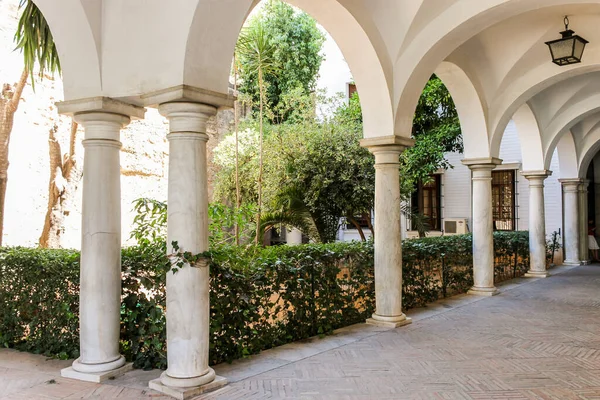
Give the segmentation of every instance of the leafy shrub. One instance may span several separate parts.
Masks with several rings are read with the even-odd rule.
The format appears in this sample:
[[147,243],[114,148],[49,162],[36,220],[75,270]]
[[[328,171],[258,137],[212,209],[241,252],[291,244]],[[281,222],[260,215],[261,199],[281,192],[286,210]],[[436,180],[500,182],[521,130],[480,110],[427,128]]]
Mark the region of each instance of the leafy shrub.
[[495,279],[497,282],[517,277],[526,273],[529,267],[529,231],[523,231],[514,232],[508,231],[499,231],[494,233],[495,257]]
[[78,312],[79,298],[79,253],[71,250],[51,250],[20,248],[5,248],[0,251],[0,345],[7,347],[14,347],[20,350],[56,356],[63,359],[79,357],[79,340],[78,336],[79,326]]
[[[373,242],[355,242],[262,248],[254,247],[219,246],[209,251],[211,279],[210,283],[211,323],[210,364],[215,364],[247,356],[268,348],[315,335],[325,335],[338,328],[364,321],[374,311]],[[66,359],[78,357],[79,252],[70,250],[49,250],[18,248],[0,248],[0,345]],[[165,272],[169,267],[165,242],[149,242],[122,250],[122,266],[121,351],[137,368],[166,368]],[[403,299],[405,309],[422,306],[443,296],[466,291],[472,284],[472,240],[470,235],[410,240],[403,243]],[[495,233],[497,259],[516,257],[520,265],[526,265],[527,251],[527,233]]]

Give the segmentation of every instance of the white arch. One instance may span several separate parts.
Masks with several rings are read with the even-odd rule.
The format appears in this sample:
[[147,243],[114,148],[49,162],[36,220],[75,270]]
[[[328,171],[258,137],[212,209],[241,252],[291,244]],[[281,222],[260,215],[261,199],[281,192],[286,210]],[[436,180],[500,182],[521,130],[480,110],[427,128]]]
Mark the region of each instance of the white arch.
[[[288,2],[301,8],[317,20],[335,39],[349,65],[360,94],[363,114],[364,137],[388,136],[393,134],[393,112],[390,85],[380,58],[368,34],[350,12],[337,0],[289,0]],[[224,93],[227,89],[232,54],[243,22],[254,3],[247,0],[225,0],[231,6],[222,8],[222,13],[214,15],[215,2],[200,1],[189,32],[184,68],[185,83]]]
[[516,111],[520,107],[527,101],[539,93],[548,88],[563,81],[590,73],[600,71],[600,48],[586,54],[585,63],[564,67],[559,70],[557,70],[555,65],[548,62],[541,65],[534,69],[529,71],[513,82],[497,97],[495,102],[490,106],[490,127],[493,139],[503,135],[506,126]]
[[[529,105],[525,103],[517,110],[513,117],[517,131],[521,147],[522,159],[522,169],[525,171],[540,171],[545,169],[544,154],[543,149],[542,138],[537,120]],[[492,139],[493,141],[491,147],[492,157],[498,157],[502,138],[498,135]]]
[[482,104],[478,90],[464,71],[454,63],[448,62],[442,62],[434,72],[443,82],[448,89],[456,107],[460,122],[463,138],[465,158],[480,158],[489,157],[489,150],[486,120],[486,110]]
[[559,140],[556,147],[558,155],[560,171],[559,177],[563,179],[569,179],[579,177],[578,170],[577,153],[573,136],[569,130]]
[[406,44],[394,65],[395,76],[394,81],[395,89],[396,131],[408,131],[412,123],[412,119],[420,93],[428,78],[438,65],[462,44],[487,28],[504,20],[529,11],[561,5],[582,4],[598,4],[597,0],[465,0],[456,2],[450,7],[427,25],[413,40]]
[[583,142],[580,146],[578,167],[579,173],[579,177],[584,178],[586,177],[587,171],[591,162],[600,149],[600,129],[595,129],[586,136]]
[[548,127],[544,132],[544,152],[547,165],[552,157],[552,152],[563,135],[578,123],[582,121],[586,118],[600,111],[600,93],[597,93],[584,99],[569,105],[565,110],[555,117]]
[[43,14],[50,27],[58,51],[62,70],[65,100],[97,96],[103,92],[100,61],[101,15],[101,2],[82,2],[78,0],[61,0],[59,7],[54,0],[33,0]]

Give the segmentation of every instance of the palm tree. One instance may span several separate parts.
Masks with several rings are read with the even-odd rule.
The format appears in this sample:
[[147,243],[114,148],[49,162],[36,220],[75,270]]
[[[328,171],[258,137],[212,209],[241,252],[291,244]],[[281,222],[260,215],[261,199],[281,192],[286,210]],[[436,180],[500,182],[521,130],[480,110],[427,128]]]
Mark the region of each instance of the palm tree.
[[[35,91],[34,70],[36,63],[39,67],[39,76],[43,78],[45,71],[52,74],[61,72],[60,61],[50,28],[42,13],[32,0],[20,0],[19,7],[21,13],[15,36],[16,48],[22,52],[24,63],[22,79],[16,86],[20,88],[19,99],[28,76],[31,77],[31,84]],[[75,189],[71,184],[73,172],[76,168],[75,161],[75,142],[77,130],[77,123],[72,120],[69,144],[69,152],[62,156],[60,144],[56,138],[57,126],[53,126],[49,131],[50,180],[49,185],[49,197],[47,211],[41,237],[39,243],[41,247],[58,247],[62,225],[65,214],[65,201]],[[8,145],[12,128],[12,118],[10,126],[1,125],[0,134],[0,241],[2,231],[8,162]],[[12,102],[14,103],[11,118],[14,114],[19,100],[13,95]],[[0,124],[6,120],[0,118]]]
[[259,244],[261,231],[260,226],[262,207],[262,187],[263,165],[263,125],[266,90],[265,76],[274,73],[278,68],[274,55],[275,51],[275,47],[265,30],[262,21],[257,21],[256,23],[244,28],[242,31],[236,47],[236,58],[240,60],[240,65],[244,68],[251,74],[256,74],[258,78],[259,95],[259,172],[257,186],[258,194],[257,219],[257,225],[255,243]]
[[[239,120],[238,99],[234,103],[234,119],[235,141],[235,179],[236,199],[235,214],[238,215],[241,205],[241,198],[239,178]],[[238,95],[238,62],[237,55],[234,53],[233,63],[234,85],[234,93]],[[240,228],[236,217],[236,221],[234,224],[235,244],[239,246],[240,242]]]
[[40,74],[47,69],[52,71],[61,69],[50,30],[44,18],[39,10],[31,0],[21,0],[19,6],[22,12],[18,25],[15,40],[18,49],[22,51],[24,58],[24,67],[18,82],[13,85],[6,83],[2,85],[0,100],[0,245],[2,245],[5,201],[7,186],[7,173],[9,165],[9,145],[15,115],[28,77],[33,75],[34,66],[36,61],[40,63]]
[[274,201],[274,207],[277,211],[264,214],[260,222],[260,226],[261,234],[282,225],[295,228],[315,242],[322,242],[321,236],[313,215],[310,209],[304,201],[303,193],[296,186],[292,185],[282,189],[278,194]]

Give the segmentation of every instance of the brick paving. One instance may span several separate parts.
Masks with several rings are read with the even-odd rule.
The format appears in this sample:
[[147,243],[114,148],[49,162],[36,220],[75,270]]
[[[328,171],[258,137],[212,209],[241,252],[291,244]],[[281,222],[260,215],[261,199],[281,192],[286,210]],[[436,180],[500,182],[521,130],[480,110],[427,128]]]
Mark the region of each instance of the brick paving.
[[[284,349],[249,359],[229,367],[215,368],[233,382],[224,388],[199,398],[205,400],[228,399],[544,399],[551,400],[600,399],[600,266],[583,266],[543,279],[524,281],[503,287],[501,295],[490,298],[460,297],[415,313],[414,324],[397,329],[384,331],[361,325],[355,327],[351,336],[334,338],[330,349],[327,341],[293,345],[301,354],[294,358]],[[158,375],[158,371],[134,371],[107,384],[99,385],[59,378],[59,371],[65,361],[40,361],[40,357],[1,349],[0,354],[0,399],[167,399],[157,393],[146,389],[148,380]],[[309,351],[310,346],[321,346],[318,351]]]
[[204,400],[229,399],[509,399],[600,399],[600,266],[584,266],[548,278],[521,285],[498,296],[484,299],[417,321],[409,326],[376,334],[367,338],[231,384],[217,392],[203,396]]

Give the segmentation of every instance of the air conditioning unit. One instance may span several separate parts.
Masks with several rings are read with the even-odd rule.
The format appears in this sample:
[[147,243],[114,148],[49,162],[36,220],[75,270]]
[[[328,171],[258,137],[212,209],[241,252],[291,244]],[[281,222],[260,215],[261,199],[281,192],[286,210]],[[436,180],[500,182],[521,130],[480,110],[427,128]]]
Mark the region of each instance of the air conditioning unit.
[[468,233],[468,226],[466,218],[444,218],[444,235],[457,235],[464,234]]
[[407,231],[406,234],[406,239],[418,239],[419,237],[419,233],[416,231]]

